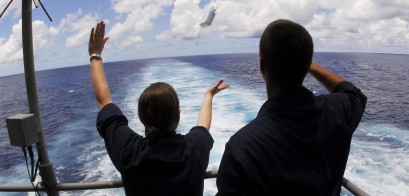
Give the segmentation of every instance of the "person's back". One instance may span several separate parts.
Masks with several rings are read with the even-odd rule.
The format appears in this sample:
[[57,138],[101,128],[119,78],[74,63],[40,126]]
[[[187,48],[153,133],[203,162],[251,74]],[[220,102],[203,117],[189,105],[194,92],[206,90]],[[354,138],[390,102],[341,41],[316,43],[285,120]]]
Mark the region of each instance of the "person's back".
[[206,128],[199,126],[193,127],[186,136],[172,132],[153,138],[145,138],[135,133],[129,128],[126,118],[114,104],[109,104],[102,109],[98,116],[98,130],[101,136],[104,138],[107,151],[114,165],[121,174],[126,194],[129,195],[202,195],[203,191],[203,181],[209,159],[209,152],[213,145],[213,140],[210,134]]
[[89,47],[91,74],[95,96],[100,110],[97,119],[97,128],[100,135],[104,140],[107,152],[111,160],[121,175],[126,195],[176,195],[198,196],[203,194],[203,183],[209,159],[209,154],[213,144],[213,139],[209,132],[211,121],[213,96],[230,85],[220,80],[205,92],[202,104],[197,119],[197,124],[185,135],[176,134],[176,129],[180,119],[179,97],[171,85],[163,82],[159,82],[152,84],[143,91],[138,101],[138,116],[145,129],[145,138],[138,134],[129,128],[127,119],[118,106],[113,104],[103,66],[101,54],[108,37],[105,37],[105,24],[101,21],[96,28],[92,28],[89,43]]
[[[352,84],[314,64],[310,67],[312,55],[312,41],[305,29],[298,25],[289,21],[281,20],[271,23],[264,33],[260,42],[260,68],[267,85],[268,100],[264,103],[255,119],[232,136],[227,144],[219,169],[217,181],[218,195],[339,195],[342,179],[348,156],[352,134],[358,125],[366,104],[366,97]],[[301,84],[308,69],[332,94],[316,96]],[[277,52],[280,48],[284,51]]]
[[[348,124],[344,116],[339,114],[345,114],[342,103],[338,104],[332,103],[337,99],[330,99],[330,103],[325,96],[314,97],[307,89],[300,89],[299,94],[291,95],[281,95],[269,101],[261,108],[257,118],[244,127],[234,135],[226,145],[225,157],[231,156],[235,159],[226,159],[220,167],[221,174],[217,181],[222,181],[223,185],[232,183],[236,180],[228,181],[224,179],[223,172],[230,172],[234,175],[245,175],[242,188],[247,190],[239,190],[252,195],[330,195],[337,192],[341,185],[343,173],[348,155],[351,138],[357,124]],[[269,105],[269,102],[274,102],[274,105]],[[301,98],[300,94],[304,94]]]
[[126,195],[202,195],[203,191],[203,181],[209,158],[209,153],[213,145],[213,140],[210,134],[206,128],[201,126],[194,127],[185,135],[178,134],[173,131],[153,137],[142,137],[128,127],[128,120],[121,111],[115,104],[111,103],[102,108],[97,119],[97,125],[98,131],[104,140],[107,151],[114,165],[121,175]]
[[[203,181],[207,166],[208,160],[206,149],[196,145],[192,138],[191,134],[183,135],[175,134],[177,135],[170,136],[152,141],[143,141],[139,148],[137,161],[129,162],[130,164],[121,172],[125,188],[128,195],[203,195]],[[210,143],[205,146],[213,145]],[[196,133],[202,134],[197,131]]]

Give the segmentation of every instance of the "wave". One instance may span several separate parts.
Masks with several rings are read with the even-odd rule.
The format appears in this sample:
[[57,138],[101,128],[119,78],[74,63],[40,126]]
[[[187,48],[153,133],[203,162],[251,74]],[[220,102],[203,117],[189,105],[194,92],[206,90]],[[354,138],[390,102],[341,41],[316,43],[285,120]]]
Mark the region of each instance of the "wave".
[[[152,61],[119,62],[106,65],[106,73],[110,84],[113,100],[118,104],[129,119],[130,126],[139,134],[144,135],[143,126],[138,119],[137,110],[137,102],[140,94],[151,82],[166,81],[174,87],[180,97],[181,115],[180,124],[177,131],[182,134],[187,133],[195,124],[205,90],[214,84],[217,80],[222,79],[231,84],[229,88],[215,96],[214,100],[212,125],[210,131],[215,141],[210,157],[208,170],[217,170],[223,153],[225,144],[236,131],[256,117],[259,109],[266,99],[266,93],[263,86],[257,78],[244,79],[236,73],[229,75],[229,70],[245,71],[244,65],[239,68],[232,66],[231,60],[226,59],[215,68],[210,65],[206,67],[185,61],[168,58]],[[88,67],[67,68],[63,71],[53,70],[54,79],[45,73],[40,74],[39,81],[39,90],[48,91],[47,95],[41,95],[43,121],[50,158],[54,164],[59,182],[80,182],[116,180],[121,178],[106,153],[104,143],[97,132],[95,126],[95,121],[98,110],[92,92],[92,86],[89,82]],[[353,137],[348,163],[344,176],[372,195],[401,195],[409,192],[409,160],[409,131],[400,125],[394,124],[382,124],[369,118],[360,124]],[[25,163],[20,149],[9,146],[5,124],[0,125],[0,153],[2,160],[0,164],[0,184],[20,184],[29,185]],[[14,87],[14,91],[7,91],[9,95],[3,97],[0,106],[3,117],[9,113],[24,111],[25,102],[24,98],[15,104],[8,104],[13,97],[25,96],[19,90],[23,84],[19,84],[18,88]],[[113,189],[67,192],[61,192],[61,195],[124,195],[123,188]],[[204,195],[214,195],[217,191],[214,179],[206,179]],[[311,84],[313,91],[319,94],[323,91]],[[25,193],[6,193],[3,195],[28,195]],[[61,80],[60,74],[64,75],[67,71],[71,73]],[[348,191],[343,191],[341,195],[349,195]],[[257,68],[252,68],[254,74],[258,73]],[[219,57],[213,63],[222,62]],[[209,59],[207,59],[203,64],[209,64]],[[223,71],[218,71],[222,65]]]

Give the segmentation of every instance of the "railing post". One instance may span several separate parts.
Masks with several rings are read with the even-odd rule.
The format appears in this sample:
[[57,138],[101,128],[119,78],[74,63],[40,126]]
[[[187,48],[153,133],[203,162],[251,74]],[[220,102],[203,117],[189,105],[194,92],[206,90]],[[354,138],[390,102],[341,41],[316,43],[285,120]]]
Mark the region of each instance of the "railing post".
[[47,151],[42,128],[41,123],[37,93],[35,73],[34,64],[33,43],[32,28],[32,0],[22,0],[22,41],[23,49],[24,65],[26,85],[29,110],[35,116],[39,140],[36,144],[37,151],[41,159],[39,168],[43,184],[48,195],[52,196],[56,195],[58,196],[59,194],[56,188],[57,184],[57,180],[55,174],[53,166],[49,159]]

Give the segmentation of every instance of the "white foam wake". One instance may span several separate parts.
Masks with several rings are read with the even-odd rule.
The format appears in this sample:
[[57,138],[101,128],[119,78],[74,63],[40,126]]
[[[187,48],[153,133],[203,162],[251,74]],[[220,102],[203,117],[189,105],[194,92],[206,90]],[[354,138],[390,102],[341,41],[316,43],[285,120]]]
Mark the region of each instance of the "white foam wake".
[[[378,125],[361,123],[353,138],[348,164],[344,176],[372,195],[403,195],[409,192],[409,158],[409,131],[396,128],[391,125]],[[129,84],[126,88],[126,95],[124,101],[119,104],[130,121],[130,127],[140,134],[144,136],[143,127],[138,118],[137,111],[137,102],[140,94],[149,84],[160,81],[166,82],[172,85],[177,92],[180,99],[181,111],[181,119],[177,131],[184,134],[195,124],[202,100],[204,91],[221,78],[221,73],[211,71],[186,63],[174,62],[166,62],[154,63],[144,67],[141,72],[129,76]],[[233,134],[255,117],[260,107],[266,98],[263,89],[251,89],[241,86],[234,81],[225,81],[231,84],[230,88],[220,93],[214,98],[212,126],[210,130],[215,142],[210,155],[208,170],[217,170],[224,150],[224,145]],[[86,159],[87,164],[84,170],[88,172],[85,177],[86,180],[114,180],[121,179],[106,153],[102,142],[88,147],[96,151],[91,157]],[[123,189],[106,189],[108,190],[88,191],[82,195],[92,194],[103,195],[124,195]],[[205,183],[205,190],[204,195],[214,195],[217,191],[214,179],[207,179]]]

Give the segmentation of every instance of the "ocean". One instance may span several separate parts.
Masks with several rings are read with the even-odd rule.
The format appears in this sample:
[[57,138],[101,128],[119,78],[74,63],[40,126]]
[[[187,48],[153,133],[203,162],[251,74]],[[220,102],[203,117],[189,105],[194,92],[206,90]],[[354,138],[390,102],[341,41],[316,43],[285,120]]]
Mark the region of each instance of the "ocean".
[[[110,87],[113,101],[120,107],[129,119],[130,125],[138,134],[144,135],[143,127],[138,118],[137,111],[137,101],[142,90],[151,83],[159,81],[167,82],[174,87],[180,97],[181,117],[178,132],[184,135],[195,124],[204,92],[220,78],[231,84],[229,88],[216,95],[214,99],[212,125],[210,131],[215,141],[210,157],[208,171],[217,170],[227,141],[236,131],[256,117],[260,107],[267,98],[264,83],[259,71],[258,54],[224,54],[139,60],[105,63],[105,70]],[[357,85],[368,98],[367,108],[360,124],[353,137],[345,177],[357,185],[371,195],[409,195],[409,67],[409,55],[354,53],[314,53],[314,61]],[[50,158],[54,166],[58,181],[62,183],[104,181],[121,179],[106,153],[103,141],[97,132],[95,125],[98,110],[93,92],[88,65],[78,66],[37,72],[37,84],[43,129]],[[10,145],[6,126],[5,118],[21,113],[28,113],[24,74],[0,77],[0,185],[30,185],[23,154],[21,149]],[[113,189],[61,192],[61,195],[124,195],[123,188]],[[326,93],[325,89],[311,76],[307,76],[304,85],[317,95]],[[214,195],[217,191],[214,179],[206,179],[204,195]],[[34,195],[34,193],[8,193],[0,192],[0,195]],[[341,195],[351,195],[348,191],[343,190]]]

